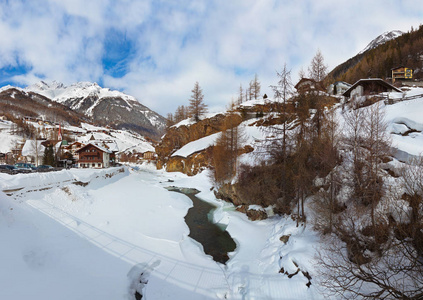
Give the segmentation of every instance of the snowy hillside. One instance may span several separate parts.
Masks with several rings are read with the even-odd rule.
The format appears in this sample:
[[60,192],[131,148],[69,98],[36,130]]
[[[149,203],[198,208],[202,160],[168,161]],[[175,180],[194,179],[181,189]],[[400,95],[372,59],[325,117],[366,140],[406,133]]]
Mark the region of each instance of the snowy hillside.
[[11,151],[13,147],[17,142],[21,140],[20,136],[12,135],[10,132],[12,127],[12,123],[13,122],[0,120],[0,153],[6,153]]
[[359,54],[363,54],[365,52],[375,48],[385,43],[390,40],[394,39],[404,34],[404,32],[397,30],[393,30],[395,31],[386,32],[380,35],[369,43]]
[[392,138],[392,147],[401,151],[402,159],[412,158],[414,156],[423,155],[423,120],[422,116],[423,106],[423,88],[413,88],[405,94],[405,97],[416,96],[419,98],[399,102],[395,104],[386,106],[384,109],[386,122],[388,123],[388,132]]
[[44,96],[57,102],[62,104],[79,113],[84,114],[92,120],[102,126],[109,125],[119,129],[130,129],[155,138],[159,137],[165,128],[165,119],[161,116],[140,103],[136,98],[118,91],[100,87],[97,83],[84,82],[80,82],[67,86],[61,83],[54,81],[50,83],[42,81],[27,87],[24,91],[30,91]]
[[[386,105],[380,102],[381,108],[384,115],[387,126],[387,132],[390,136],[392,140],[392,147],[400,151],[399,158],[404,159],[407,157],[411,158],[423,154],[423,123],[422,119],[423,103],[423,88],[411,88],[403,93],[391,93],[389,97],[392,99],[399,99],[411,97],[418,97],[414,99],[401,101],[391,105]],[[188,143],[171,155],[185,157],[214,145],[220,133],[217,133],[195,141]],[[254,119],[243,122],[240,126],[243,133],[245,133],[245,144],[253,145],[253,148],[257,148],[260,142],[264,140],[266,136],[266,132],[256,126],[250,126],[257,120]],[[264,104],[264,100],[251,100],[240,105],[246,107],[252,106],[258,104]],[[244,162],[254,162],[254,153],[245,154],[240,158]],[[340,124],[344,123],[341,115]]]
[[[151,143],[147,141],[144,137],[140,135],[135,133],[122,130],[108,130],[104,128],[99,127],[95,127],[91,125],[82,123],[82,129],[86,131],[78,136],[76,140],[83,143],[88,143],[92,137],[96,140],[111,140],[115,142],[117,146],[119,153],[138,152],[154,151],[154,148]],[[101,132],[103,131],[107,131],[107,133]],[[94,130],[97,132],[92,132]]]

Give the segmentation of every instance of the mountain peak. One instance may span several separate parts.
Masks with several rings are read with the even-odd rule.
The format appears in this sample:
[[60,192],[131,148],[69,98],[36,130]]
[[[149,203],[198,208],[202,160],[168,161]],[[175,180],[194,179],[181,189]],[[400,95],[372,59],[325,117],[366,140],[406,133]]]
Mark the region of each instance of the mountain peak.
[[93,121],[102,126],[108,125],[112,125],[117,128],[124,128],[134,130],[145,135],[155,138],[161,135],[165,127],[165,119],[161,116],[143,105],[134,97],[119,91],[101,87],[97,83],[83,81],[74,83],[67,86],[62,83],[56,81],[48,82],[41,81],[25,88],[25,92],[34,92],[66,106],[77,113],[83,114]]
[[63,83],[54,80],[49,82],[41,81],[38,82],[25,88],[25,90],[30,91],[35,91],[33,92],[42,91],[53,89],[58,89],[63,88],[65,87]]
[[385,32],[377,37],[368,44],[359,54],[362,54],[383,44],[390,40],[395,39],[405,33],[399,30],[392,30],[394,31],[389,31]]

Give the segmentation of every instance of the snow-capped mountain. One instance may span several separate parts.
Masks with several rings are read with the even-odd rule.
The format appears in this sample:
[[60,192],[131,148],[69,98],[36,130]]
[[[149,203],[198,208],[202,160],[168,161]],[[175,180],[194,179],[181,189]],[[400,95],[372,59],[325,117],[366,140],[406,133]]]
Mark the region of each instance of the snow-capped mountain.
[[378,46],[383,44],[390,40],[395,39],[405,33],[399,30],[395,30],[393,31],[386,32],[380,35],[369,43],[359,54],[365,53],[365,52],[375,48]]
[[100,87],[97,83],[85,82],[80,82],[67,86],[62,83],[54,81],[50,83],[41,81],[33,85],[29,86],[24,90],[40,94],[66,106],[77,112],[84,114],[92,120],[100,125],[110,125],[119,128],[124,128],[133,130],[153,137],[157,137],[161,135],[165,127],[165,119],[161,116],[140,103],[134,97],[118,91]]

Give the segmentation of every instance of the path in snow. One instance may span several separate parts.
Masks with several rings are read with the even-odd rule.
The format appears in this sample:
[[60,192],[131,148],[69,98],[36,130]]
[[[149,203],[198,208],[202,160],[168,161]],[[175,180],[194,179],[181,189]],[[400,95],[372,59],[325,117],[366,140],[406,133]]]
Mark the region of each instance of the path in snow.
[[[193,294],[199,293],[206,295],[210,294],[210,287],[221,287],[227,285],[223,272],[218,267],[214,269],[187,263],[141,247],[133,244],[121,239],[93,226],[53,205],[41,200],[37,200],[33,201],[29,200],[28,204],[62,224],[107,252],[123,260],[132,264],[137,264],[141,262],[150,264],[156,261],[160,261],[161,268],[154,271],[154,276],[193,292]],[[179,275],[184,274],[184,276]]]

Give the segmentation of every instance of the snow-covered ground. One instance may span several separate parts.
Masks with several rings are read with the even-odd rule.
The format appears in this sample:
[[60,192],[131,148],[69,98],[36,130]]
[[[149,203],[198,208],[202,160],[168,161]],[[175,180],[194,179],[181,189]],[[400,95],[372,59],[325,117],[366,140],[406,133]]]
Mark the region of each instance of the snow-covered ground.
[[[275,216],[263,221],[249,221],[244,214],[235,211],[231,204],[215,199],[207,170],[191,178],[180,173],[167,173],[148,164],[132,168],[99,170],[64,170],[59,172],[10,175],[0,173],[0,256],[2,260],[0,299],[134,299],[135,290],[142,292],[146,299],[324,299],[316,284],[317,269],[315,255],[320,243],[318,235],[309,228],[299,227],[289,218]],[[224,225],[237,244],[236,250],[229,254],[230,260],[224,265],[214,262],[211,257],[204,254],[200,244],[188,237],[189,229],[183,219],[192,204],[187,196],[164,189],[170,185],[197,189],[201,191],[197,196],[218,206],[213,216],[214,221]],[[418,155],[423,149],[423,122],[420,116],[423,106],[423,99],[419,98],[386,106],[382,105],[394,147],[409,155]],[[214,143],[217,135],[191,142],[180,149],[178,155],[185,156],[203,149]],[[266,133],[252,125],[254,119],[242,123],[248,144],[259,143]],[[311,287],[306,285],[309,281],[302,271],[291,277],[287,275],[296,273],[298,269],[311,275]],[[5,133],[11,124],[0,122],[0,134]],[[411,89],[407,95],[422,95],[422,89]],[[252,162],[252,154],[245,154],[240,159],[245,162]],[[132,143],[131,138],[122,133],[120,140]],[[280,240],[281,236],[290,236],[286,244]],[[280,273],[281,267],[286,274]]]
[[[422,133],[423,129],[423,120],[422,116],[423,106],[423,97],[415,99],[403,101],[392,105],[387,105],[384,110],[385,112],[385,116],[388,126],[388,130],[392,137],[393,147],[414,156],[421,155],[423,151],[423,137]],[[412,88],[407,94],[407,96],[418,95],[423,95],[423,88]]]
[[[134,299],[135,288],[143,292],[146,299],[321,299],[315,285],[306,286],[308,279],[300,272],[291,278],[278,272],[282,267],[290,274],[297,271],[294,261],[301,269],[314,275],[313,257],[318,238],[312,231],[299,227],[289,218],[275,217],[262,221],[251,222],[229,204],[216,200],[210,188],[207,171],[191,178],[179,173],[167,173],[155,170],[150,164],[135,169],[81,170],[62,171],[55,173],[9,175],[0,173],[0,238],[3,242],[0,253],[2,259],[0,299]],[[197,196],[218,206],[214,216],[214,221],[227,225],[227,229],[237,244],[237,248],[230,256],[226,266],[215,262],[202,252],[202,246],[188,237],[189,230],[183,219],[192,203],[187,196],[164,189],[168,185],[187,187],[194,187],[202,191]],[[279,240],[282,235],[290,235],[289,241],[285,244]]]
[[6,153],[12,150],[12,149],[17,142],[21,142],[22,138],[18,136],[15,135],[11,135],[10,132],[12,126],[12,122],[0,120],[0,152],[2,153]]
[[[401,101],[391,105],[386,105],[381,102],[374,105],[379,105],[384,116],[387,125],[387,129],[392,139],[392,145],[395,150],[399,150],[398,157],[406,159],[422,154],[423,150],[423,121],[422,117],[423,105],[423,88],[409,88],[404,94],[400,93],[390,93],[389,98],[398,99],[422,95],[422,97],[410,100]],[[270,133],[257,126],[251,126],[256,120],[246,120],[238,127],[242,130],[244,143],[252,146],[255,150],[253,153],[245,154],[240,157],[241,163],[252,163],[253,156],[257,153],[258,148],[261,142]],[[220,133],[217,133],[191,142],[178,149],[172,156],[176,156],[187,157],[192,154],[205,149],[215,144]],[[270,99],[252,100],[242,103],[241,106],[245,107],[263,104],[267,101],[275,101]],[[341,112],[341,108],[339,108],[338,120],[342,127],[344,121]],[[190,118],[179,123],[175,126],[187,125],[190,120]]]

